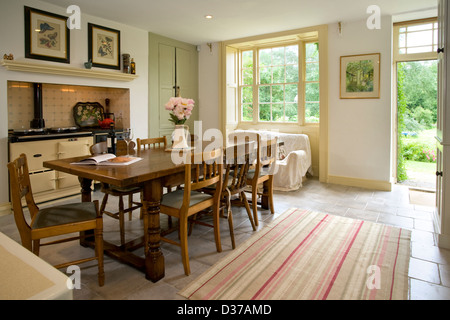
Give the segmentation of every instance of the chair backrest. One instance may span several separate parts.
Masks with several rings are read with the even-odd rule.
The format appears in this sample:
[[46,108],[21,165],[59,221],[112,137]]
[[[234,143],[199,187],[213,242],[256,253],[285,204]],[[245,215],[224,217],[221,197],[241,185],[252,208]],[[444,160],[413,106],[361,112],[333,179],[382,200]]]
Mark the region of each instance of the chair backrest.
[[254,142],[247,142],[230,146],[226,148],[225,162],[225,175],[224,173],[222,192],[230,192],[232,195],[240,192],[244,190],[247,185],[247,176],[250,166],[253,161],[254,151]]
[[278,144],[277,137],[273,135],[261,135],[255,132],[250,132],[240,131],[238,132],[233,132],[228,135],[228,144],[232,145],[247,142],[252,141],[256,142],[256,153],[255,172],[254,177],[256,179],[261,171],[263,166],[268,166],[269,168],[268,172],[272,175],[276,168],[276,163],[278,148]]
[[167,144],[167,140],[166,136],[162,136],[164,137],[151,138],[143,139],[137,138],[137,150],[142,150],[147,148],[151,149],[152,148],[166,148]]
[[106,141],[102,142],[101,142],[94,144],[90,147],[90,151],[91,155],[96,155],[106,153],[108,152],[107,143]]
[[25,154],[21,154],[18,158],[8,163],[7,167],[8,167],[10,179],[10,191],[14,214],[14,218],[20,234],[23,244],[24,242],[23,237],[27,236],[31,230],[26,218],[25,217],[22,205],[22,199],[25,198],[30,214],[32,220],[39,210],[34,200],[29,175],[27,159]]
[[190,194],[193,191],[207,187],[216,183],[216,191],[215,195],[220,196],[222,186],[223,166],[223,152],[221,148],[217,148],[210,151],[206,151],[201,154],[192,154],[190,163],[185,164],[185,173],[184,196],[183,206],[189,204]]

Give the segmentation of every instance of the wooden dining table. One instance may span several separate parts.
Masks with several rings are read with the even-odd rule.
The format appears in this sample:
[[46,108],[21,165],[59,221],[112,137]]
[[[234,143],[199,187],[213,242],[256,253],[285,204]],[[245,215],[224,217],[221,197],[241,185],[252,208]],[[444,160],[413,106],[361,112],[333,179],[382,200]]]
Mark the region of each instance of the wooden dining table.
[[[143,187],[143,205],[148,215],[148,252],[145,252],[145,257],[137,256],[133,251],[143,244],[143,237],[131,241],[121,246],[117,246],[104,240],[105,254],[131,265],[145,272],[146,279],[156,282],[164,277],[164,259],[160,244],[160,203],[162,198],[164,186],[182,184],[184,180],[184,164],[177,164],[172,161],[172,153],[161,149],[146,149],[138,152],[134,155],[143,159],[133,164],[120,166],[96,165],[81,165],[71,164],[87,157],[78,157],[47,161],[43,165],[48,168],[78,176],[81,184],[81,195],[82,201],[91,201],[92,187],[92,182],[96,181],[123,188],[138,186]],[[146,227],[146,222],[144,222],[144,230]]]
[[[70,174],[78,176],[81,184],[81,201],[86,202],[91,201],[92,189],[92,182],[96,181],[123,188],[138,186],[143,187],[143,207],[147,214],[148,221],[144,221],[143,235],[148,229],[148,250],[143,258],[133,252],[144,245],[144,235],[119,246],[104,240],[104,252],[109,256],[134,267],[144,272],[146,279],[156,282],[164,277],[165,267],[164,257],[161,248],[160,204],[162,199],[164,187],[184,184],[185,167],[181,160],[183,157],[179,151],[172,154],[172,151],[161,149],[149,149],[137,151],[134,155],[143,159],[132,164],[120,166],[114,165],[83,165],[71,164],[86,158],[86,156],[47,161],[43,163],[45,167]],[[204,142],[196,148],[205,150],[209,142]]]

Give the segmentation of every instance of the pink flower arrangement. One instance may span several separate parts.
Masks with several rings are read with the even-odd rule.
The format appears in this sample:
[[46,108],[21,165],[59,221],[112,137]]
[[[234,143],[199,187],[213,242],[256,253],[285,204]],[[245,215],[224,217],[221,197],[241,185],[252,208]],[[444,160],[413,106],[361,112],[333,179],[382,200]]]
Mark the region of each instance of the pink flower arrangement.
[[429,151],[423,150],[423,153],[425,153],[427,159],[431,162],[435,162],[436,160],[436,155],[434,150],[427,150]]
[[165,110],[171,111],[169,121],[173,122],[175,125],[184,124],[191,115],[195,104],[194,100],[180,97],[171,97],[165,106]]

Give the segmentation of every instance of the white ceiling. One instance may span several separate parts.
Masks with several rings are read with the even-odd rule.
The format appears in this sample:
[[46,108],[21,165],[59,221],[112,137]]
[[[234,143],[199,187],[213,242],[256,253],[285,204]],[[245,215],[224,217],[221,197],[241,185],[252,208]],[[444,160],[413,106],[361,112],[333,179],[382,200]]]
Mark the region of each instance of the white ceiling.
[[[380,7],[382,15],[387,15],[418,18],[423,16],[421,12],[425,10],[427,15],[435,15],[438,0],[42,0],[65,8],[74,4],[79,6],[82,13],[122,23],[175,39],[196,45],[208,42],[214,42],[317,25],[366,19],[371,15],[366,12],[369,6],[375,4]],[[212,20],[204,19],[207,14],[214,15]]]

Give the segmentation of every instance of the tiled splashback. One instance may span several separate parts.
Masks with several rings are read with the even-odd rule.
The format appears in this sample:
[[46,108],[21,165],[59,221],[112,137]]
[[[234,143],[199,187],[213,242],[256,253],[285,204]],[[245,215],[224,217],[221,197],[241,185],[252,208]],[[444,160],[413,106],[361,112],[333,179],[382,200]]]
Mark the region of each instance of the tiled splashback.
[[[121,115],[124,128],[130,126],[130,100],[129,89],[98,87],[70,85],[42,84],[43,112],[46,128],[75,126],[72,110],[77,102],[98,102],[106,109],[105,98],[110,100],[109,108],[111,113],[114,113],[117,124]],[[8,129],[30,128],[30,122],[34,117],[34,107],[33,84],[28,82],[8,81]]]

